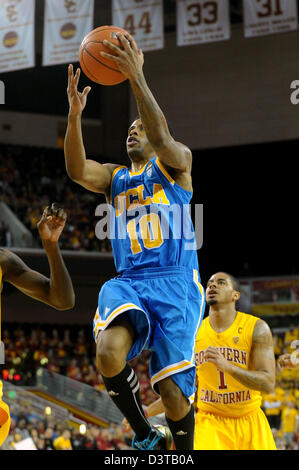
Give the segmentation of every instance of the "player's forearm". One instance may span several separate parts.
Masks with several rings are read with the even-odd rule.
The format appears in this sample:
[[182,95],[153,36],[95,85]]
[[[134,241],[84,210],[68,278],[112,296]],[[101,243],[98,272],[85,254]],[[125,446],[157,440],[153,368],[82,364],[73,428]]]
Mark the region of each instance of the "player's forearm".
[[272,375],[267,372],[263,371],[258,371],[246,370],[234,365],[230,364],[230,368],[226,371],[235,379],[243,385],[244,385],[251,389],[263,392],[271,393],[274,389],[275,383],[275,379]]
[[167,123],[164,115],[147,84],[144,75],[142,74],[134,79],[130,80],[131,87],[135,97],[138,111],[148,139],[150,143],[155,149],[162,145],[164,140],[169,134]]
[[84,146],[83,142],[82,129],[81,114],[70,114],[68,118],[68,124],[66,133],[65,137],[64,148],[65,159],[66,169],[68,174],[71,179],[75,181],[79,181],[83,177],[86,160],[86,155]]
[[52,306],[59,310],[65,310],[73,308],[75,301],[75,297],[72,282],[69,274],[64,262],[59,248],[58,243],[43,240],[43,245],[46,252],[50,268],[50,278],[48,290],[48,303]]

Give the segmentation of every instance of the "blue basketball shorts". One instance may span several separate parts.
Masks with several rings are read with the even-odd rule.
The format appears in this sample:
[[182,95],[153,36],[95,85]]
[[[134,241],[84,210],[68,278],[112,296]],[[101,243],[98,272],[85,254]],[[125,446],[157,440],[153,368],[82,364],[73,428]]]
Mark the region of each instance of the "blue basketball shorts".
[[93,330],[95,342],[100,332],[108,327],[116,318],[121,317],[127,319],[135,329],[137,339],[130,349],[127,359],[128,361],[136,357],[145,349],[152,351],[149,370],[152,386],[159,395],[158,382],[171,376],[184,395],[191,400],[195,392],[195,339],[204,314],[205,302],[204,289],[200,283],[198,270],[181,267],[159,267],[128,271],[121,275],[106,282],[100,290],[98,301],[98,306],[93,323]]

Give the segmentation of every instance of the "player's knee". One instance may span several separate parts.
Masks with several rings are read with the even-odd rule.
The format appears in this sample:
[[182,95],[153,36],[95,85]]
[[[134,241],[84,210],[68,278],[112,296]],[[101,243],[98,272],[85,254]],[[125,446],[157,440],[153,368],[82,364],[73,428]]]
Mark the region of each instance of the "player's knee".
[[105,376],[109,376],[111,369],[119,369],[118,365],[122,359],[122,355],[118,348],[113,345],[106,345],[100,342],[97,343],[96,364],[97,368],[99,372]]
[[169,380],[165,379],[167,380],[161,382],[159,385],[159,389],[163,403],[166,409],[172,410],[173,411],[181,408],[182,401],[184,400],[185,402],[185,398],[182,393],[180,389],[171,379]]
[[96,356],[96,366],[98,371],[105,376],[115,375],[121,371],[125,364],[126,360],[126,355],[124,352],[124,348],[112,338],[110,338],[110,341],[106,341],[104,336],[97,341]]

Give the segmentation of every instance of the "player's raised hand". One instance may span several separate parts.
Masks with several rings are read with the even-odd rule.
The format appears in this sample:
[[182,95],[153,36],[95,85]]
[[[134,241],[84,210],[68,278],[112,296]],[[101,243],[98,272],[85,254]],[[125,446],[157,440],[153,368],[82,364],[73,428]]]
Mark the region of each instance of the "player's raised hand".
[[71,63],[68,68],[68,86],[67,91],[69,104],[70,108],[69,111],[69,115],[80,115],[83,111],[86,105],[87,100],[87,96],[91,89],[91,87],[85,87],[82,93],[78,91],[78,84],[80,76],[81,70],[80,68],[77,69],[75,75],[74,74],[73,66]]
[[118,69],[129,79],[136,79],[142,72],[144,62],[144,58],[142,50],[138,48],[137,44],[134,38],[129,34],[116,33],[120,43],[120,47],[114,44],[107,40],[103,41],[104,45],[113,51],[114,55],[103,52],[101,52],[101,56],[108,58],[117,64]]
[[50,208],[49,205],[44,211],[42,217],[38,223],[37,222],[37,227],[41,238],[45,241],[57,242],[62,232],[66,222],[67,216],[63,209],[55,207],[57,206],[53,203]]

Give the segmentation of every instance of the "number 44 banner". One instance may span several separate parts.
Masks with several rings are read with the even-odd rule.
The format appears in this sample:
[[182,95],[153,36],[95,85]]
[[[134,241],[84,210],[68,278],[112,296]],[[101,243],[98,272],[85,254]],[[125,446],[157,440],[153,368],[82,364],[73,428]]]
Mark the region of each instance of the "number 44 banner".
[[133,36],[137,43],[138,47],[144,51],[156,50],[164,48],[164,36],[163,13],[163,9],[162,0],[113,0],[112,7],[112,21],[113,25],[120,27],[124,29]]
[[243,2],[245,37],[250,37],[281,33],[298,29],[297,10],[297,0],[243,0]]
[[177,46],[186,46],[194,44],[205,43],[226,40],[230,39],[230,21],[229,4],[228,0],[216,0],[212,1],[200,0],[177,0]]

